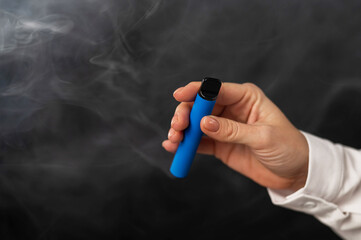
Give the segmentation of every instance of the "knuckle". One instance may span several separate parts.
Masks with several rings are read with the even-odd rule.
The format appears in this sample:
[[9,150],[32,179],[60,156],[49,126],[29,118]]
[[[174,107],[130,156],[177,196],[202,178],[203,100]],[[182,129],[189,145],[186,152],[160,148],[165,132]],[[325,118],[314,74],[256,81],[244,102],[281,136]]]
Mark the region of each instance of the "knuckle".
[[176,115],[179,111],[179,104],[175,109],[174,114],[172,115]]
[[184,107],[184,103],[180,103],[176,108],[175,110],[175,114],[182,114],[184,110],[185,106]]
[[263,92],[258,86],[252,83],[248,82],[244,83],[243,85],[252,92],[258,94],[262,94]]
[[248,82],[243,84],[248,90],[252,99],[254,99],[254,101],[259,100],[264,99],[265,95],[263,91],[256,85],[252,83],[251,83]]
[[248,82],[247,82],[243,84],[244,86],[252,90],[259,90],[258,86],[252,83]]

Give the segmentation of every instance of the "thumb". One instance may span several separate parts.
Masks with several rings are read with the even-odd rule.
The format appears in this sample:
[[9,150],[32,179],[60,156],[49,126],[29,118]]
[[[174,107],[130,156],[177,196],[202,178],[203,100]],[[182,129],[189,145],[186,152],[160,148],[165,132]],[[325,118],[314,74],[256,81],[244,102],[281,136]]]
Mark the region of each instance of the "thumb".
[[248,146],[256,145],[259,139],[259,130],[256,126],[248,125],[250,124],[245,124],[225,118],[213,116],[207,116],[202,118],[201,123],[201,129],[207,136],[216,140],[222,142],[236,143],[250,145]]

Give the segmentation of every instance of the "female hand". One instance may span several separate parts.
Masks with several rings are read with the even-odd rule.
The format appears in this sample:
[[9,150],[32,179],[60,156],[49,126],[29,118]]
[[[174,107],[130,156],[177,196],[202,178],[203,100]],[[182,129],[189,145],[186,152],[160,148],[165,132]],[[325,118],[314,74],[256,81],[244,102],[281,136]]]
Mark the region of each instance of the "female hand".
[[[206,116],[201,121],[201,129],[207,136],[202,138],[197,153],[213,155],[231,168],[248,177],[263,186],[275,189],[284,189],[297,190],[304,186],[307,177],[308,165],[308,144],[302,133],[294,127],[276,105],[270,101],[258,87],[249,83],[242,84],[228,83],[223,83],[213,111],[213,116]],[[168,136],[168,140],[164,141],[162,145],[168,152],[175,152],[180,142],[183,138],[183,132],[189,124],[189,116],[193,102],[200,87],[201,82],[191,82],[186,86],[178,89],[174,92],[174,96],[177,101],[181,102],[176,109]]]

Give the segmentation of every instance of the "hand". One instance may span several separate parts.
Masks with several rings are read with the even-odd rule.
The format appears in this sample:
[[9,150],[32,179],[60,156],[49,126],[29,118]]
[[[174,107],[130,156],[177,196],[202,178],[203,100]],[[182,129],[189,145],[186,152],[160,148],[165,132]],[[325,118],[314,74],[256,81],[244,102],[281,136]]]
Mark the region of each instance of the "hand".
[[[242,84],[228,83],[223,83],[213,111],[213,116],[206,116],[201,121],[201,129],[207,136],[202,138],[197,153],[213,155],[231,168],[248,177],[263,186],[275,189],[289,189],[295,191],[304,186],[307,178],[308,164],[308,144],[302,133],[294,127],[276,105],[270,101],[258,87],[249,83]],[[183,132],[189,124],[189,115],[196,95],[200,87],[201,82],[191,82],[187,86],[177,89],[174,93],[174,98],[181,103],[177,107],[172,121],[167,140],[161,145],[168,151],[174,153],[183,137]]]

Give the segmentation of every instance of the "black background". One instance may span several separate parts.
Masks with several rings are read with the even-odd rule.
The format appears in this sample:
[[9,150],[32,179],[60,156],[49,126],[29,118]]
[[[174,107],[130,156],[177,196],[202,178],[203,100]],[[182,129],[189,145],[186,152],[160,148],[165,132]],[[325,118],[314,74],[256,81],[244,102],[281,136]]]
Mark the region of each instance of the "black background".
[[258,0],[230,1],[194,1],[36,0],[32,1],[0,0],[0,239],[141,239],[145,238],[176,239],[339,239],[332,231],[310,216],[273,206],[265,189],[226,167],[213,157],[197,155],[188,178],[176,181],[167,173],[173,156],[162,149],[161,143],[166,137],[172,115],[177,104],[171,94],[176,88],[206,76],[212,76],[228,82],[252,82],[261,87],[299,129],[354,147],[360,147],[361,85],[361,10],[359,1],[262,1]]

